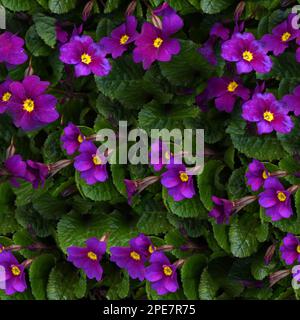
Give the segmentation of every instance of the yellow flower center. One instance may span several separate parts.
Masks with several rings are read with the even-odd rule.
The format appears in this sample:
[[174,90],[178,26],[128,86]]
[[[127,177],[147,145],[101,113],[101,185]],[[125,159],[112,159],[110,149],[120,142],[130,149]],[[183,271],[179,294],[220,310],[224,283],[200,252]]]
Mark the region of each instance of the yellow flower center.
[[274,114],[269,111],[265,111],[267,112],[264,112],[263,116],[264,120],[269,121],[267,122],[272,122],[274,119]]
[[149,253],[152,254],[155,250],[156,248],[152,245],[150,245],[148,249]]
[[77,139],[79,143],[82,143],[83,141],[83,136],[80,134],[79,134]]
[[133,251],[130,253],[130,257],[134,260],[139,261],[141,258],[139,254],[137,252]]
[[16,266],[12,266],[11,271],[14,276],[19,276],[21,273],[20,269]]
[[189,179],[188,175],[184,172],[181,172],[180,174],[180,178],[182,182],[187,182]]
[[2,246],[0,246],[0,252],[1,254],[4,250],[4,247]]
[[7,93],[4,93],[2,97],[2,101],[5,102],[9,101],[11,97],[11,93],[9,92],[5,92]]
[[244,51],[243,54],[243,59],[249,62],[251,62],[253,59],[253,54],[249,51]]
[[282,192],[281,191],[277,193],[277,197],[280,202],[284,202],[286,199],[286,195]]
[[87,253],[88,258],[94,261],[98,260],[97,259],[97,256],[94,252],[90,251]]
[[125,34],[120,38],[120,44],[122,45],[126,44],[129,39],[129,36]]
[[235,81],[233,81],[229,83],[227,89],[229,92],[233,92],[237,89],[238,85]]
[[81,55],[81,59],[82,63],[89,65],[92,61],[92,60],[91,56],[85,53]]
[[289,40],[291,36],[292,35],[288,32],[286,32],[282,35],[281,39],[284,43],[285,42]]
[[160,48],[161,44],[162,46],[163,41],[164,40],[159,37],[158,37],[154,40],[153,44],[155,48]]
[[263,179],[267,179],[268,177],[268,173],[264,170],[262,174]]
[[167,160],[170,160],[170,153],[167,151],[166,150],[164,157],[165,156],[166,161]]
[[23,103],[23,110],[24,110],[30,113],[34,110],[35,105],[33,100],[31,99],[26,99]]
[[100,157],[96,155],[94,155],[93,158],[93,163],[96,165],[101,165],[102,163],[102,161]]
[[173,273],[172,269],[168,266],[164,266],[163,269],[164,274],[167,276],[171,276]]
[[297,253],[299,253],[300,255],[300,245],[298,245],[296,249]]

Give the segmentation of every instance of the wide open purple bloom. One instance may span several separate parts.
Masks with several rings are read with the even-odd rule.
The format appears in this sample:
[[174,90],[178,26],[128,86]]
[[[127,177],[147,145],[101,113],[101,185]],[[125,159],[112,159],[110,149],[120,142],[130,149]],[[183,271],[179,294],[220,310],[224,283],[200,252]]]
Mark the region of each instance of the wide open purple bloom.
[[162,62],[166,62],[171,60],[172,56],[178,54],[180,50],[180,44],[178,40],[170,38],[170,30],[166,27],[161,29],[157,28],[153,25],[151,23],[145,22],[142,27],[142,31],[140,35],[135,42],[136,47],[133,52],[133,58],[135,63],[143,62],[144,69],[149,69],[152,63],[157,60]]
[[293,94],[286,95],[282,98],[282,102],[286,103],[287,106],[290,111],[293,111],[296,116],[299,116],[300,114],[300,86],[298,86],[294,89]]
[[44,93],[49,85],[49,82],[43,81],[42,82],[38,76],[28,76],[21,82],[12,82],[9,87],[12,95],[8,103],[8,111],[12,116],[14,124],[26,131],[34,130],[58,119],[59,115],[55,108],[57,100],[54,96]]
[[11,175],[9,179],[10,183],[15,187],[19,187],[20,185],[18,181],[17,182],[17,178],[25,178],[27,166],[25,161],[23,161],[22,157],[19,155],[15,154],[7,159],[4,163],[5,168],[7,172]]
[[0,51],[0,63],[2,62],[7,63],[13,65],[19,65],[24,63],[27,59],[28,58],[25,52],[23,47],[24,45],[24,40],[21,38],[9,32],[5,32],[0,35],[0,44],[1,42]]
[[209,91],[209,98],[216,98],[215,101],[216,108],[221,111],[232,112],[235,103],[238,96],[244,100],[249,100],[250,90],[244,87],[240,81],[226,77],[222,77],[220,78],[211,78],[208,82],[207,87]]
[[80,144],[79,150],[80,154],[76,157],[75,156],[74,165],[75,169],[81,172],[81,177],[86,183],[90,185],[94,184],[98,182],[105,182],[108,178],[108,174],[106,168],[106,158],[98,152],[97,147],[90,141],[85,141]]
[[86,76],[92,73],[98,76],[104,76],[108,75],[111,69],[110,63],[106,57],[106,52],[104,52],[98,44],[94,43],[92,37],[83,35],[85,36],[75,36],[71,38],[70,42],[63,45],[60,49],[60,60],[67,64],[75,65],[75,75],[78,77],[82,76]]
[[232,215],[234,211],[234,207],[232,201],[225,199],[219,198],[215,196],[212,196],[212,201],[214,202],[214,206],[212,210],[209,212],[209,216],[215,219],[216,223],[219,224],[228,224],[230,216]]
[[300,242],[298,238],[294,235],[290,233],[289,233],[283,238],[283,242],[280,248],[281,256],[287,265],[291,265],[292,264],[297,260],[297,262],[300,262]]
[[261,207],[265,208],[266,215],[272,218],[272,221],[277,221],[282,219],[292,217],[293,213],[291,205],[291,194],[286,190],[284,188],[277,178],[269,177],[265,182],[264,186],[265,190],[259,196],[259,203]]
[[9,102],[11,98],[12,94],[9,86],[12,82],[11,80],[5,80],[0,86],[0,114],[6,111],[8,107]]
[[100,44],[104,49],[107,53],[111,53],[114,59],[121,56],[128,48],[130,43],[134,42],[139,35],[136,30],[137,24],[137,19],[133,16],[128,16],[125,23],[124,23],[112,31],[110,37],[105,37],[101,39]]
[[289,14],[288,19],[278,25],[272,30],[272,34],[267,34],[263,36],[261,40],[260,40],[266,52],[272,51],[275,56],[277,56],[283,53],[288,47],[288,43],[293,40],[297,38],[299,35],[299,30],[294,29],[292,25],[292,20],[295,16],[295,14]]
[[176,267],[172,264],[171,264],[169,260],[164,253],[160,252],[156,252],[151,255],[150,260],[150,266],[146,267],[145,278],[152,283],[151,284],[152,289],[156,291],[159,295],[163,295],[172,292],[176,292],[179,287],[177,280],[177,276]]
[[156,139],[151,145],[151,151],[149,152],[150,162],[150,163],[153,167],[154,171],[161,171],[164,167],[165,165],[170,163],[170,161],[173,157],[173,156],[168,147],[164,142],[159,139]]
[[263,94],[255,94],[252,99],[246,102],[242,107],[243,110],[242,115],[243,118],[248,121],[257,123],[257,130],[258,134],[270,133],[274,130],[280,133],[285,134],[291,132],[294,125],[292,120],[288,115],[289,110],[284,103],[277,101],[273,94],[269,93]]
[[247,184],[251,186],[252,191],[257,191],[263,186],[265,181],[269,176],[268,170],[265,167],[260,161],[254,159],[248,166],[248,170],[245,175],[247,180]]
[[100,240],[96,238],[91,238],[85,241],[87,247],[81,247],[71,246],[67,248],[67,253],[68,255],[67,260],[71,262],[78,268],[83,269],[89,279],[95,279],[99,282],[102,278],[103,270],[100,264],[102,257],[106,251],[106,242]]
[[5,269],[5,273],[4,277],[5,281],[5,292],[7,295],[11,295],[17,292],[24,292],[27,288],[27,286],[25,278],[24,266],[17,261],[17,260],[11,252],[6,251],[1,254],[0,255],[0,266],[1,266]]
[[193,176],[189,175],[188,174],[184,165],[176,164],[171,164],[167,166],[167,171],[161,175],[161,184],[166,187],[170,196],[176,201],[180,201],[186,198],[191,198],[195,195],[195,191],[193,181]]
[[27,170],[26,172],[25,179],[31,183],[34,189],[44,185],[46,179],[49,173],[49,169],[47,165],[43,163],[36,162],[31,160],[27,160],[26,162],[27,166]]
[[64,128],[64,132],[62,136],[61,135],[61,140],[63,144],[63,147],[66,151],[68,155],[71,155],[76,152],[81,144],[85,139],[85,136],[83,135],[78,127],[72,123],[70,123]]
[[127,270],[130,277],[134,279],[138,279],[141,281],[143,281],[145,277],[145,269],[144,265],[148,257],[151,250],[150,246],[151,242],[146,239],[141,235],[136,238],[131,239],[129,247],[110,247],[111,256],[110,260],[116,263],[119,267]]
[[231,62],[236,62],[237,71],[239,74],[244,73],[248,73],[254,70],[259,73],[267,73],[271,70],[272,66],[272,62],[270,58],[263,49],[259,41],[257,41],[251,33],[235,33],[230,40],[228,40],[222,44],[222,50],[221,54],[224,59]]

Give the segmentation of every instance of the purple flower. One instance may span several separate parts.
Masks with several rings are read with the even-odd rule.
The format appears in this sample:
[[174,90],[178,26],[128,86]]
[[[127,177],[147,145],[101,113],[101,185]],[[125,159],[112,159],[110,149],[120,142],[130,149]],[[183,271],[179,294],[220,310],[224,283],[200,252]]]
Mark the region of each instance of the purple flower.
[[237,70],[238,74],[244,73],[248,73],[254,70],[259,73],[267,73],[271,70],[272,66],[272,62],[269,56],[267,56],[260,43],[254,38],[253,34],[249,33],[235,33],[230,40],[223,43],[222,47],[222,51],[221,56],[227,61],[236,62]]
[[228,40],[230,32],[230,30],[229,29],[224,27],[221,23],[215,23],[212,27],[210,31],[210,36],[214,36],[223,40]]
[[292,264],[297,260],[297,262],[300,262],[300,242],[298,238],[294,235],[289,233],[283,238],[283,243],[280,247],[281,256],[287,265],[291,265]]
[[43,186],[47,177],[49,173],[49,169],[47,165],[43,163],[36,162],[31,160],[27,160],[26,162],[27,166],[27,170],[26,172],[25,179],[32,184],[33,188],[38,188],[39,186]]
[[146,261],[149,256],[155,249],[149,239],[143,235],[139,235],[139,236],[130,240],[130,247],[110,247],[111,256],[110,260],[116,263],[119,267],[127,270],[130,277],[134,279],[138,279],[141,281],[143,281],[145,277],[145,269],[144,265]]
[[164,142],[159,139],[156,139],[151,145],[151,150],[149,154],[150,159],[150,163],[153,167],[154,171],[160,171],[164,168],[165,164],[169,164],[171,159],[173,158],[173,156],[170,152],[168,147]]
[[19,187],[20,185],[18,181],[17,182],[17,178],[24,178],[26,174],[27,170],[26,162],[21,159],[23,158],[19,155],[15,154],[7,159],[4,163],[5,168],[8,173],[10,176],[9,180],[11,184],[15,187]]
[[68,33],[62,29],[63,28],[59,25],[56,25],[56,36],[57,40],[61,43],[66,43],[68,40]]
[[277,178],[269,177],[265,182],[264,186],[265,190],[259,196],[259,203],[261,207],[265,208],[266,215],[272,218],[272,221],[277,221],[282,219],[292,217],[293,213],[291,206],[291,198],[290,200],[291,193],[284,189],[284,188]]
[[89,279],[95,279],[99,282],[102,278],[103,270],[100,264],[102,257],[106,251],[106,242],[100,240],[96,238],[91,238],[86,241],[86,247],[80,247],[72,246],[68,247],[67,252],[68,255],[67,260],[71,262],[78,268],[83,269]]
[[24,292],[27,288],[27,286],[25,278],[24,266],[17,261],[17,260],[11,252],[3,252],[0,256],[0,266],[4,268],[5,272],[4,276],[5,284],[5,292],[7,295],[11,295],[17,292]]
[[131,205],[132,203],[132,199],[135,194],[137,194],[138,190],[138,182],[134,180],[124,179],[124,182],[126,189],[128,200],[128,204]]
[[286,95],[282,98],[282,102],[284,102],[287,106],[290,111],[293,111],[296,116],[299,116],[300,114],[300,86],[298,86],[294,89],[293,94]]
[[67,127],[64,128],[64,132],[62,136],[61,135],[61,140],[63,143],[63,147],[66,151],[68,155],[71,155],[76,152],[81,144],[85,139],[85,136],[83,135],[78,127],[72,123],[69,123]]
[[157,60],[162,62],[166,62],[171,60],[172,56],[178,54],[180,50],[180,44],[178,40],[170,38],[170,36],[182,28],[183,24],[181,18],[177,19],[175,15],[167,15],[163,17],[162,26],[162,30],[149,23],[145,22],[142,27],[142,31],[140,35],[135,42],[136,47],[133,52],[133,58],[135,63],[143,62],[144,69],[149,69],[152,63]]
[[0,51],[0,63],[2,62],[7,63],[13,65],[19,65],[24,63],[27,59],[28,58],[25,52],[23,47],[24,45],[24,40],[21,38],[9,32],[5,32],[0,35],[0,44],[1,42]]
[[292,272],[293,277],[293,281],[297,282],[298,285],[300,282],[300,265],[297,265],[293,267]]
[[264,35],[260,41],[261,41],[263,46],[266,51],[267,52],[272,51],[275,56],[277,56],[283,53],[288,47],[288,43],[293,40],[299,36],[299,31],[293,28],[292,24],[292,20],[295,16],[295,14],[290,14],[287,20],[278,25],[272,30],[272,34],[268,34]]
[[186,198],[191,198],[195,195],[195,191],[193,183],[193,177],[187,173],[185,165],[178,165],[172,164],[167,166],[167,171],[161,175],[161,184],[168,189],[168,194],[176,201],[180,201]]
[[259,161],[254,159],[248,166],[248,170],[245,175],[247,180],[247,184],[251,186],[252,191],[258,191],[264,184],[265,180],[269,177],[269,173],[263,164]]
[[214,207],[209,213],[209,217],[211,217],[215,219],[217,224],[228,224],[230,216],[234,213],[234,206],[232,202],[232,201],[225,199],[219,198],[215,196],[212,196],[212,200],[214,203]]
[[255,94],[252,99],[246,102],[242,107],[243,110],[242,115],[244,119],[248,121],[257,123],[257,130],[258,134],[270,133],[274,130],[280,133],[285,134],[291,132],[294,125],[291,119],[288,115],[289,110],[284,103],[277,101],[273,94],[269,93],[263,94]]
[[9,87],[12,95],[8,102],[8,112],[12,115],[14,123],[16,126],[21,128],[26,131],[34,130],[58,119],[59,115],[55,108],[57,101],[55,97],[44,93],[49,85],[49,82],[43,81],[42,82],[38,76],[28,76],[21,82],[12,82]]
[[114,59],[121,56],[128,48],[130,43],[134,42],[139,35],[136,30],[137,24],[137,19],[133,16],[128,16],[125,23],[124,23],[112,31],[111,36],[102,38],[99,44],[104,47],[104,49],[107,53],[111,53]]
[[7,108],[12,95],[9,85],[13,82],[10,80],[5,80],[0,86],[0,114],[6,111]]
[[237,80],[232,79],[225,77],[220,78],[211,78],[208,82],[209,97],[216,98],[215,101],[216,108],[221,111],[232,112],[235,103],[237,98],[240,97],[244,100],[249,100],[250,90],[246,88]]
[[90,185],[94,184],[98,182],[105,182],[108,178],[108,174],[106,168],[106,158],[98,152],[97,147],[90,141],[85,141],[80,144],[79,150],[80,154],[75,158],[74,165],[75,169],[81,172],[81,177],[86,183]]
[[98,76],[104,76],[108,75],[111,69],[110,63],[106,57],[106,53],[102,50],[100,46],[94,43],[92,37],[83,35],[85,36],[75,36],[67,43],[63,45],[60,49],[60,60],[67,64],[75,65],[75,73],[76,77],[86,76],[92,73]]
[[150,260],[151,265],[146,268],[145,275],[146,279],[151,282],[152,289],[156,291],[159,295],[163,295],[171,292],[175,292],[178,290],[179,286],[177,281],[177,277],[176,266],[170,263],[169,259],[165,255],[164,253],[160,252],[156,252],[151,255]]

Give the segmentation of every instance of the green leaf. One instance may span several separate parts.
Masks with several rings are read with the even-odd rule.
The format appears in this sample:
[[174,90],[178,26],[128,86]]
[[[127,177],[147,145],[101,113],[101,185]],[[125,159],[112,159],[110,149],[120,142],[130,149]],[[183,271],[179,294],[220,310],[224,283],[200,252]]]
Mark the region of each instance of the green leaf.
[[201,0],[200,5],[201,3],[201,8],[205,13],[210,14],[215,14],[220,12],[224,10],[230,6],[233,2],[233,0]]
[[215,239],[220,247],[227,252],[230,253],[230,247],[229,238],[228,234],[229,228],[227,225],[219,224],[214,223],[216,222],[212,222],[213,230]]
[[241,258],[247,257],[256,252],[258,246],[258,242],[256,238],[255,231],[257,227],[257,219],[253,214],[245,213],[241,216],[235,216],[230,226],[229,234],[229,238],[231,246],[231,251],[234,256]]
[[191,257],[185,261],[185,262],[181,269],[181,277],[184,293],[189,300],[197,300],[198,298],[198,288],[202,270],[206,264],[206,257],[202,254],[196,254]]
[[207,268],[206,267],[202,273],[199,286],[199,296],[201,300],[211,300],[215,299],[217,291],[218,291],[219,287],[219,286],[216,282],[210,275],[208,272]]
[[170,224],[167,219],[167,212],[153,212],[145,211],[144,213],[139,220],[137,224],[137,227],[140,232],[147,234],[151,234],[158,235],[158,234],[167,232],[170,228]]
[[121,0],[108,0],[106,3],[104,13],[109,13],[116,9],[117,9],[120,4]]
[[26,11],[31,9],[34,1],[30,0],[1,0],[2,5],[7,8],[13,11]]
[[110,169],[111,169],[113,182],[114,185],[119,192],[121,194],[125,197],[127,198],[127,194],[126,187],[124,181],[124,180],[126,177],[126,170],[124,166],[117,164],[111,164]]
[[48,2],[49,8],[53,13],[60,14],[66,13],[75,8],[77,1],[75,0],[49,0],[49,4]]
[[53,268],[50,273],[48,282],[47,287],[47,296],[49,300],[73,300],[83,298],[85,294],[86,290],[86,277],[80,272],[69,264],[65,263],[60,263]]
[[26,46],[31,53],[36,57],[41,56],[46,56],[50,55],[52,51],[50,47],[46,45],[44,41],[42,40],[37,32],[36,28],[33,24],[27,31],[25,36]]
[[35,25],[36,30],[41,39],[49,46],[53,49],[56,43],[56,19],[52,18],[53,17],[46,16],[40,13],[34,15],[33,18]]
[[[32,245],[38,241],[34,240],[27,230],[23,229],[18,231],[13,235],[13,240],[15,245],[19,245],[26,248]],[[41,253],[37,250],[36,250],[23,249],[19,251],[25,258],[29,259],[34,258]]]
[[246,195],[248,192],[245,179],[245,169],[246,168],[242,167],[241,168],[234,170],[231,175],[229,179],[227,189],[232,199],[238,199]]
[[50,254],[44,254],[35,258],[30,266],[29,272],[29,276],[32,292],[36,300],[46,300],[47,298],[47,292],[46,294],[49,273],[54,265],[54,256]]

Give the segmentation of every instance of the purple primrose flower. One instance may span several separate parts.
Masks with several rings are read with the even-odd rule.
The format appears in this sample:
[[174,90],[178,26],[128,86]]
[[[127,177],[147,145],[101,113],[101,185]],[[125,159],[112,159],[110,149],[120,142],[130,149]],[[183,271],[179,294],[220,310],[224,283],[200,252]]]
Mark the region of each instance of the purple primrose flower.
[[85,136],[83,135],[78,127],[72,123],[70,123],[64,128],[64,132],[62,136],[61,135],[61,140],[63,144],[63,148],[65,149],[67,154],[70,155],[74,154],[78,149],[81,144],[85,139]]
[[290,233],[289,233],[283,238],[283,242],[280,248],[281,256],[287,265],[292,265],[295,261],[300,262],[300,242],[298,238],[294,235]]
[[10,176],[9,180],[13,187],[19,187],[20,185],[18,181],[16,180],[19,178],[23,178],[24,180],[27,170],[26,162],[24,161],[20,155],[15,154],[7,159],[4,163],[4,166],[6,170],[9,174]]
[[31,160],[27,160],[26,162],[27,166],[27,172],[26,170],[25,180],[29,181],[32,184],[33,188],[37,188],[41,186],[44,186],[45,182],[46,179],[49,173],[49,169],[47,165],[43,163],[36,162]]
[[269,173],[268,171],[263,164],[259,161],[254,159],[248,166],[248,170],[245,175],[247,180],[247,184],[251,186],[252,191],[258,191],[264,184],[265,180],[269,177]]
[[216,197],[217,196],[212,196],[212,200],[214,204],[214,205],[213,209],[209,212],[209,217],[214,218],[217,224],[228,224],[230,216],[234,213],[234,209],[233,202],[229,200]]
[[286,95],[282,98],[282,102],[284,102],[287,106],[290,111],[293,111],[296,116],[299,116],[300,114],[300,86],[298,86],[294,89],[293,94],[290,94]]
[[0,114],[5,112],[7,110],[12,94],[9,87],[12,82],[11,80],[5,80],[0,86]]
[[28,58],[23,47],[24,45],[24,40],[21,38],[9,32],[5,32],[0,35],[0,44],[1,42],[0,50],[0,63],[7,63],[13,65],[19,65],[24,63],[27,59]]
[[166,164],[169,164],[171,159],[173,158],[173,156],[168,147],[164,142],[159,139],[156,139],[151,145],[151,151],[149,152],[150,162],[150,163],[153,167],[154,171],[158,172],[162,170]]

